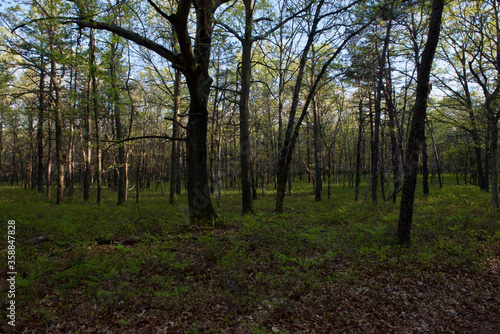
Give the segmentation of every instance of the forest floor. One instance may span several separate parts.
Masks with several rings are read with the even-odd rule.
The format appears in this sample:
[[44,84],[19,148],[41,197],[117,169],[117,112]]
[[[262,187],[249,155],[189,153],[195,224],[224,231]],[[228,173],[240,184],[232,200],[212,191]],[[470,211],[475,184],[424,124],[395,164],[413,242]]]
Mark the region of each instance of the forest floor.
[[116,206],[116,193],[106,189],[104,204],[84,203],[80,197],[69,198],[64,205],[56,205],[45,197],[21,188],[0,187],[0,216],[5,233],[0,241],[2,264],[7,260],[7,220],[16,220],[16,255],[15,328],[8,325],[7,270],[1,269],[0,332],[9,333],[459,333],[500,333],[500,213],[489,207],[489,195],[472,186],[445,185],[442,189],[432,187],[430,196],[417,195],[412,234],[412,247],[398,247],[394,241],[399,205],[388,202],[375,205],[353,201],[353,189],[340,185],[332,187],[332,198],[314,203],[311,184],[295,183],[292,196],[286,198],[286,214],[273,214],[274,192],[270,187],[255,202],[255,215],[240,216],[240,198],[236,191],[224,191],[221,203],[214,202],[220,216],[214,226],[200,228],[189,226],[185,219],[185,195],[174,206],[158,191],[144,189],[137,204],[134,193],[130,194],[129,202],[122,206]]

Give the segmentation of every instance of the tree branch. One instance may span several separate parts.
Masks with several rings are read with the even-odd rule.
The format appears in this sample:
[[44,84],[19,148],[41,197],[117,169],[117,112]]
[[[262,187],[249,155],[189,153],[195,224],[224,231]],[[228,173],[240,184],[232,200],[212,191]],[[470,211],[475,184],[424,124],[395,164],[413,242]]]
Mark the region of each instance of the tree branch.
[[173,24],[173,15],[169,15],[167,14],[162,10],[151,0],[147,0],[150,5],[164,18],[172,24]]
[[182,59],[180,54],[177,54],[154,41],[130,30],[121,27],[113,23],[98,22],[93,20],[77,18],[75,18],[63,23],[76,23],[80,27],[85,27],[100,30],[106,30],[126,39],[134,42],[139,45],[144,47],[156,53],[169,61],[174,65],[181,68],[183,67]]

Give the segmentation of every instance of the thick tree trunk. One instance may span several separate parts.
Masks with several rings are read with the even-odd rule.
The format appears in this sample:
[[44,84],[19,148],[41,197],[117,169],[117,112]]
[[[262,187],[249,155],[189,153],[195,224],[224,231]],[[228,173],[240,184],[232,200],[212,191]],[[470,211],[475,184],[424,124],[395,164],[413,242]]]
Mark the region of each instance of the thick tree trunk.
[[241,83],[239,110],[240,130],[240,157],[241,179],[242,201],[242,213],[244,214],[253,212],[252,186],[250,168],[250,161],[251,153],[249,125],[249,102],[251,78],[251,56],[253,40],[252,41],[253,15],[254,0],[245,0],[245,32],[242,41]]
[[[212,221],[216,218],[216,214],[211,202],[208,179],[207,158],[207,135],[208,113],[207,106],[208,94],[202,97],[198,94],[191,94],[191,102],[189,112],[189,118],[187,126],[187,139],[186,137],[187,153],[186,157],[188,181],[187,181],[189,212],[192,221],[197,222],[208,222]],[[207,92],[211,81],[210,77],[207,76],[194,82],[188,79],[188,86],[194,86],[203,85]]]
[[404,170],[404,180],[398,226],[398,243],[406,246],[410,245],[411,224],[414,206],[414,200],[418,168],[418,160],[419,150],[425,135],[424,130],[428,95],[430,90],[429,83],[430,74],[434,56],[439,39],[441,25],[441,21],[444,5],[444,0],[433,0],[432,9],[427,40],[421,59],[420,63],[417,67],[417,84],[415,104],[408,136],[408,143],[405,157]]
[[179,1],[178,9],[173,23],[183,58],[183,71],[190,94],[190,102],[186,135],[186,143],[187,185],[189,214],[192,222],[199,222],[206,223],[214,221],[217,216],[211,202],[207,164],[207,149],[208,101],[212,80],[209,75],[210,56],[213,27],[213,17],[216,6],[214,2],[208,1],[199,1],[197,5],[196,18],[197,18],[196,35],[193,48],[187,25],[190,6],[190,2]]

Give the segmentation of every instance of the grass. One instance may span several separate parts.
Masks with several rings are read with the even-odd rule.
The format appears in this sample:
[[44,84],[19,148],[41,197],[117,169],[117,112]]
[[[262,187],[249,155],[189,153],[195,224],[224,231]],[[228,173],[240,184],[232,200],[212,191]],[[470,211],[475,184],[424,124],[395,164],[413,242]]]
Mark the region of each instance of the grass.
[[[240,195],[235,191],[224,191],[221,202],[215,203],[219,218],[212,228],[202,229],[187,226],[185,217],[187,208],[185,195],[173,206],[158,192],[142,191],[140,201],[117,206],[114,192],[106,189],[103,204],[85,203],[77,195],[61,206],[34,192],[14,187],[0,187],[0,217],[2,221],[16,219],[16,298],[18,327],[37,333],[91,332],[110,328],[112,332],[153,333],[163,331],[187,333],[230,331],[246,333],[301,332],[305,329],[364,332],[390,331],[404,317],[396,311],[413,305],[417,308],[407,320],[407,330],[423,324],[431,331],[437,330],[436,316],[447,318],[451,330],[464,330],[466,325],[448,315],[457,312],[472,325],[486,332],[498,324],[498,300],[485,297],[489,294],[498,295],[498,267],[500,252],[500,213],[489,207],[489,195],[474,187],[445,184],[442,190],[434,186],[429,197],[417,194],[412,235],[412,248],[397,247],[394,239],[399,206],[389,202],[372,205],[369,199],[363,204],[353,201],[353,189],[336,185],[332,187],[332,198],[315,203],[311,184],[297,182],[286,202],[287,211],[282,214],[274,214],[274,191],[268,187],[254,204],[256,215],[240,216]],[[140,243],[130,246],[115,243],[99,244],[97,240],[119,240],[130,237],[140,238]],[[471,311],[478,305],[491,315],[483,320]],[[6,257],[6,241],[4,237],[0,244]],[[8,293],[3,288],[0,299],[5,301]],[[42,242],[33,242],[39,236],[48,236]],[[0,318],[6,324],[5,312]]]

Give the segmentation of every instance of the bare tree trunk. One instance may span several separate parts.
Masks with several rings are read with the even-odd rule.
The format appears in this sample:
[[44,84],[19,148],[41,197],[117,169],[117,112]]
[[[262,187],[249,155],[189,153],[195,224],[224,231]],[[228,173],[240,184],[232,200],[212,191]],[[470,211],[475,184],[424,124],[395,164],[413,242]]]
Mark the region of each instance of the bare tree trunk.
[[52,123],[52,119],[49,114],[48,123],[48,150],[47,154],[46,173],[47,197],[50,199],[51,195],[51,188],[52,160],[52,148],[53,134]]
[[385,68],[386,56],[389,44],[392,25],[392,18],[390,18],[387,24],[382,52],[379,58],[379,72],[377,77],[376,102],[375,100],[374,128],[373,133],[374,135],[372,145],[372,161],[371,159],[372,167],[371,173],[372,181],[372,202],[377,204],[378,198],[377,193],[378,181],[377,177],[378,173],[380,151],[379,153],[380,139],[380,129],[381,107],[383,88],[383,77]]
[[417,68],[417,82],[416,99],[408,136],[408,142],[404,167],[404,180],[401,203],[400,214],[398,224],[398,243],[402,245],[410,245],[411,226],[413,211],[415,191],[417,178],[419,149],[425,137],[424,130],[428,95],[430,90],[429,81],[432,64],[439,38],[442,14],[444,6],[444,0],[433,0],[432,9],[427,40],[424,50],[421,57],[421,61]]
[[399,175],[399,161],[398,144],[395,127],[397,122],[396,115],[396,110],[393,98],[392,97],[392,81],[389,76],[388,81],[385,93],[386,95],[386,103],[388,107],[389,127],[391,147],[391,158],[394,189],[391,198],[392,196],[393,203],[396,203],[397,194],[399,187],[400,182]]
[[253,20],[254,0],[244,0],[245,10],[245,32],[241,41],[242,45],[241,80],[239,113],[240,121],[240,157],[241,179],[242,201],[242,213],[244,214],[253,212],[252,184],[250,172],[250,159],[251,153],[249,125],[249,100],[251,80],[251,56],[253,40],[252,36],[253,24]]
[[45,103],[46,103],[44,94],[45,86],[45,77],[44,58],[42,55],[41,60],[42,65],[40,71],[39,94],[39,106],[37,128],[37,155],[38,159],[37,176],[37,188],[39,193],[43,193],[44,181],[44,151],[43,134],[44,130],[43,128],[44,124],[45,112]]
[[121,111],[122,111],[119,93],[116,63],[119,61],[117,54],[117,43],[111,43],[111,57],[110,62],[111,66],[110,69],[112,98],[115,121],[116,140],[118,141],[118,199],[117,204],[119,205],[124,204],[127,200],[127,166],[125,145],[123,141],[124,137],[121,119]]
[[[92,80],[92,68],[91,70],[92,58],[89,54],[89,75],[87,85],[87,94],[86,98],[87,102],[85,113],[85,118],[84,139],[85,143],[84,154],[84,165],[85,167],[83,181],[83,199],[86,203],[90,198],[90,190],[92,179],[92,170],[91,157],[92,153],[91,140],[91,128],[92,126],[91,121],[92,99],[92,86],[91,88]],[[92,49],[92,39],[89,43],[89,48]]]
[[427,122],[428,128],[432,143],[434,156],[435,157],[437,170],[439,187],[442,188],[442,173],[441,168],[440,161],[437,149],[433,136],[432,127],[431,127],[429,122]]
[[492,110],[489,117],[491,138],[490,139],[490,148],[491,152],[490,159],[491,186],[491,203],[493,208],[499,208],[498,178],[498,172],[497,168],[498,162],[498,115],[495,115]]
[[95,52],[95,46],[94,33],[93,29],[90,29],[89,46],[90,51],[89,58],[89,67],[91,86],[89,87],[91,91],[91,100],[94,117],[94,120],[96,147],[97,190],[96,203],[102,203],[102,156],[100,144],[100,119],[98,101],[97,82],[96,75]]
[[[422,165],[423,185],[423,192],[424,196],[429,194],[429,184],[428,177],[429,173],[428,164],[427,143],[426,142],[425,129],[424,130],[424,138],[422,142]],[[425,128],[425,124],[424,127]]]
[[[2,158],[4,149],[3,144],[3,123],[1,119],[0,120],[0,184],[3,180],[3,163]],[[43,172],[42,174],[42,183],[43,181]],[[42,191],[43,193],[43,189],[42,187]]]
[[[71,107],[73,109],[69,111],[69,125],[70,129],[69,138],[67,158],[68,167],[66,187],[68,191],[68,197],[72,197],[74,194],[74,177],[75,155],[75,140],[74,117],[74,111],[77,110],[77,97],[74,93]],[[77,92],[78,72],[78,67],[71,67],[70,86],[73,92]],[[76,56],[78,57],[78,50],[77,48]]]
[[314,134],[313,133],[314,139],[314,156],[315,170],[314,168],[315,174],[315,201],[321,201],[322,184],[322,168],[320,158],[321,143],[320,139],[321,129],[320,117],[319,116],[315,99],[313,98],[312,104],[314,124],[313,130]]
[[55,57],[55,28],[53,24],[49,24],[49,40],[50,58],[51,68],[50,75],[52,87],[54,90],[54,96],[53,107],[55,123],[55,135],[56,157],[57,185],[56,203],[61,205],[64,201],[64,166],[62,128],[63,127],[62,120],[62,113],[60,109],[61,97],[61,87],[58,79],[57,78],[57,71]]
[[[170,184],[169,203],[175,203],[177,199],[177,183],[179,182],[178,178],[179,160],[179,143],[177,140],[173,140],[171,144],[172,144],[171,160],[170,180]],[[174,89],[174,102],[172,130],[172,138],[179,138],[179,117],[181,94],[181,75],[180,71],[176,70],[175,72]]]
[[363,130],[363,99],[361,96],[358,107],[358,133],[356,147],[356,160],[355,183],[355,201],[358,201],[359,197],[360,176],[361,174],[361,145]]

